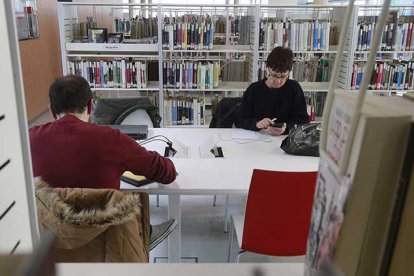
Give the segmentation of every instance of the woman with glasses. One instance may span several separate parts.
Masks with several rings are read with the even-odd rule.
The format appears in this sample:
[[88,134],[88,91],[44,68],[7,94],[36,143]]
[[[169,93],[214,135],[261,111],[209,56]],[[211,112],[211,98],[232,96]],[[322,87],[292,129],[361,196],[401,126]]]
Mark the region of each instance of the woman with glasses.
[[305,100],[302,88],[298,82],[289,78],[289,74],[292,68],[293,62],[293,53],[291,49],[283,47],[275,47],[268,56],[266,63],[267,65],[267,77],[262,80],[252,83],[244,93],[242,104],[239,115],[235,123],[236,127],[257,131],[263,129],[268,133],[272,135],[279,135],[286,134],[296,125],[309,123],[309,117]]

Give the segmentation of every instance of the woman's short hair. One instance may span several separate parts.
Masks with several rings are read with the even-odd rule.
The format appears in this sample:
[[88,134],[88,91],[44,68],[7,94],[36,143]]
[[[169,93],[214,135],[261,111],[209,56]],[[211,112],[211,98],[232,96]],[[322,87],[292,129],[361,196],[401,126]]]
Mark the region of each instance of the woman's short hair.
[[272,69],[273,71],[280,72],[290,71],[292,70],[293,62],[293,53],[291,49],[289,48],[279,46],[274,48],[268,56],[267,59],[266,63],[268,68]]
[[88,83],[83,77],[76,75],[68,75],[63,77],[60,77],[54,80],[49,89],[49,94],[50,106],[51,110],[54,114],[71,113],[81,113],[87,108],[89,101],[93,98],[92,93]]

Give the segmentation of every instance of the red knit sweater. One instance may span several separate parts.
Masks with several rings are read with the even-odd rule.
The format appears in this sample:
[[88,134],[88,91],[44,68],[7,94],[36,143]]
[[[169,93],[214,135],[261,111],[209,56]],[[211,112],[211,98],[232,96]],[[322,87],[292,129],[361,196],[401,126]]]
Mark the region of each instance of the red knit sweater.
[[107,188],[120,189],[120,176],[127,170],[139,175],[143,175],[149,179],[166,184],[174,181],[176,176],[174,164],[167,158],[161,156],[155,152],[148,151],[131,138],[110,127],[90,124],[82,121],[73,115],[66,115],[60,119],[53,122],[31,128],[29,132],[34,176],[40,176],[53,187]]

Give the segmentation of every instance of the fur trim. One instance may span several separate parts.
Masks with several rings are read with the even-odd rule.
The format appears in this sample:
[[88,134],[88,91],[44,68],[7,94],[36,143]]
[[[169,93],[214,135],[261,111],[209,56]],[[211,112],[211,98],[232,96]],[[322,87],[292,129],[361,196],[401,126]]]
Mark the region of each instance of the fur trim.
[[[59,220],[71,224],[82,226],[90,226],[92,225],[105,227],[122,224],[135,218],[136,216],[141,214],[141,201],[138,193],[123,193],[117,190],[105,189],[59,188],[52,188],[44,181],[39,178],[35,178],[35,194],[38,201],[38,208],[44,208],[55,216]],[[105,201],[100,203],[104,206],[93,206],[87,209],[80,209],[75,205],[67,201],[62,192],[67,192],[68,195],[76,197],[79,196],[79,200],[84,200],[85,193],[95,193],[100,195],[104,194]],[[115,196],[118,193],[122,193],[122,195]]]

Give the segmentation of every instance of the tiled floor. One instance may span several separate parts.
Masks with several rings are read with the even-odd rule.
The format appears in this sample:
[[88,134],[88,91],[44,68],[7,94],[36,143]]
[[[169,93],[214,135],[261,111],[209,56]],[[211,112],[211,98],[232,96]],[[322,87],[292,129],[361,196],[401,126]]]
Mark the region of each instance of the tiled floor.
[[[227,262],[229,241],[229,234],[224,232],[224,196],[217,196],[217,206],[213,206],[213,196],[182,196],[182,250],[183,262]],[[167,219],[167,196],[160,196],[160,207],[156,207],[156,196],[150,196],[150,215],[152,224],[157,224]],[[163,241],[158,247],[151,251],[150,258],[150,262],[167,262],[167,259],[158,259],[157,257],[167,257],[167,242]],[[244,205],[245,197],[239,196],[233,196],[230,200],[229,212],[232,214],[240,214],[244,212]]]

